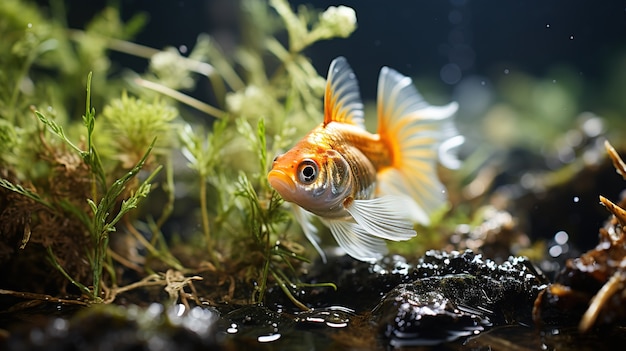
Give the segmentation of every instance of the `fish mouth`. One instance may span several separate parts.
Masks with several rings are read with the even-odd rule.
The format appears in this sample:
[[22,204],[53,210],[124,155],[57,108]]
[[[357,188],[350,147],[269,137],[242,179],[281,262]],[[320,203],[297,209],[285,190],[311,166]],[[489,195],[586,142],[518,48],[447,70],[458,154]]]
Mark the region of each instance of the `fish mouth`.
[[296,191],[296,184],[284,171],[280,170],[271,170],[268,175],[268,180],[270,184],[284,199],[288,201],[292,198]]

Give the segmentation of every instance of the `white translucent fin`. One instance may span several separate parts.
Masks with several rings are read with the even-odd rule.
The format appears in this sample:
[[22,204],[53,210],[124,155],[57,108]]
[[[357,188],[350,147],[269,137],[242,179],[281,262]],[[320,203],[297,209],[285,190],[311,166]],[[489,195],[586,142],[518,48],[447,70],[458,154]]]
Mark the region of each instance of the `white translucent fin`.
[[[431,106],[422,97],[414,86],[411,79],[387,67],[383,67],[379,76],[377,101],[379,133],[382,139],[388,143],[393,151],[391,167],[381,170],[378,175],[377,196],[406,194],[411,197],[428,216],[441,207],[446,202],[445,189],[437,177],[437,162],[440,156],[440,148],[447,140],[459,136],[453,124],[452,118],[458,108],[456,101],[444,106]],[[456,165],[452,156],[445,152],[445,164]],[[448,151],[452,149],[448,143]],[[454,142],[461,141],[454,138]]]
[[465,141],[465,139],[462,135],[457,135],[446,140],[442,143],[439,149],[439,159],[442,165],[450,169],[457,169],[461,167],[461,163],[457,157],[456,153],[456,149],[462,145]]
[[[413,237],[417,234],[413,229],[413,224],[410,211],[414,205],[410,198],[406,196],[396,196],[388,195],[382,197],[364,200],[354,200],[346,209],[353,217],[358,224],[370,235],[389,240],[396,241],[404,241]],[[422,211],[422,216],[425,216]]]
[[306,237],[311,243],[321,257],[322,260],[325,264],[327,261],[326,256],[324,252],[320,246],[320,239],[318,235],[318,231],[316,227],[312,221],[314,217],[313,214],[294,204],[291,204],[293,210],[294,216],[301,227]]
[[344,57],[339,57],[331,62],[328,73],[324,99],[324,126],[332,121],[355,125],[365,129],[364,123],[363,104],[360,95],[358,82],[353,71]]
[[387,253],[387,249],[385,241],[369,234],[361,227],[356,223],[343,220],[335,220],[321,219],[324,224],[328,226],[333,236],[342,249],[346,251],[347,254],[356,259],[367,262],[374,262],[382,257]]

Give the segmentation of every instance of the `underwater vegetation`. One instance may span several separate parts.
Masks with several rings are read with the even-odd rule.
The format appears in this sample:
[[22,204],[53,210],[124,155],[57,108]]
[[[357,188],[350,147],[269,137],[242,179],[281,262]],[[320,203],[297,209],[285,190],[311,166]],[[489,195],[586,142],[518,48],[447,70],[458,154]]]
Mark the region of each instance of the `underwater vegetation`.
[[[63,1],[50,3],[51,16],[32,4],[9,0],[2,5],[3,31],[10,40],[4,42],[3,66],[16,68],[3,70],[2,123],[2,261],[7,288],[43,294],[63,292],[83,294],[82,303],[113,302],[119,293],[142,286],[166,285],[175,299],[197,277],[196,273],[210,271],[230,283],[229,298],[262,302],[269,278],[288,294],[299,263],[308,261],[301,248],[286,233],[290,220],[279,196],[271,190],[265,178],[268,158],[291,143],[293,138],[308,126],[308,116],[320,113],[324,82],[301,51],[320,40],[348,36],[357,26],[353,9],[334,6],[321,13],[303,6],[297,13],[284,1],[242,3],[243,12],[255,30],[233,57],[226,57],[213,39],[203,35],[185,58],[174,50],[154,50],[127,42],[146,20],[139,14],[122,23],[118,9],[109,6],[88,23],[84,31],[65,28]],[[175,210],[176,193],[182,188],[200,189],[187,193],[199,203],[196,219],[203,230],[165,234],[161,229]],[[114,74],[107,53],[111,49],[149,58],[150,64],[147,72]],[[208,79],[214,87],[217,106],[211,106],[179,92],[193,88],[199,75]],[[207,114],[206,121],[185,120],[177,107],[177,99]],[[32,279],[32,285],[15,281],[10,276],[30,265],[41,279]],[[161,205],[146,210],[145,198],[159,196]],[[130,283],[123,278],[124,270],[135,271],[140,279]],[[172,288],[166,274],[170,269],[181,277]],[[289,35],[286,45],[275,37],[284,31]],[[187,172],[178,162],[180,154],[187,160]],[[248,287],[235,291],[235,283]],[[173,254],[180,248],[193,251]]]
[[[3,0],[0,4],[0,157],[0,346],[18,350],[81,347],[165,349],[242,349],[274,342],[277,347],[290,347],[307,338],[314,349],[341,348],[383,349],[445,344],[456,350],[507,344],[506,330],[516,330],[536,347],[561,345],[554,331],[560,328],[575,340],[592,340],[598,330],[607,331],[611,340],[620,340],[624,322],[623,226],[626,219],[624,201],[609,202],[624,186],[613,186],[606,173],[614,173],[604,153],[605,138],[622,150],[623,102],[619,94],[626,65],[617,58],[616,73],[599,93],[606,103],[594,112],[581,112],[584,79],[568,68],[552,70],[549,81],[514,70],[485,84],[460,86],[454,98],[460,105],[457,129],[468,141],[459,151],[463,161],[456,170],[430,165],[428,178],[437,194],[444,190],[450,203],[429,207],[426,220],[406,230],[416,237],[399,242],[374,244],[380,259],[364,263],[344,254],[319,222],[320,248],[312,242],[285,200],[266,178],[276,155],[281,155],[323,120],[326,80],[313,65],[310,51],[328,39],[347,40],[357,28],[357,12],[340,4],[323,9],[276,0],[239,0],[240,42],[227,49],[212,35],[200,34],[192,48],[150,48],[133,42],[150,20],[146,13],[124,15],[114,1],[78,28],[68,27],[66,1],[54,0],[42,6],[33,1]],[[429,101],[450,102],[441,86],[418,76],[415,81]],[[601,208],[580,215],[569,212],[573,193]],[[565,234],[577,231],[598,247],[586,253]],[[119,65],[119,55],[144,61],[145,71]],[[597,200],[602,188],[602,202],[613,215],[597,233],[596,218],[607,219]],[[561,225],[576,216],[580,226],[553,233],[550,225]],[[374,102],[366,101],[357,108],[367,116],[376,115]],[[608,151],[622,177],[626,168],[614,149]],[[387,68],[386,74],[405,81],[409,78]],[[371,88],[350,86],[351,92]]]

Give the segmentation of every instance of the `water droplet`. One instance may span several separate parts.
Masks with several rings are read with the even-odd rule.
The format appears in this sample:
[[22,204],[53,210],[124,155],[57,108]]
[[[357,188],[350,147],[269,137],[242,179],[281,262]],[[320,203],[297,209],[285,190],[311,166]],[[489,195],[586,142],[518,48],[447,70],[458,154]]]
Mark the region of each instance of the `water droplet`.
[[572,40],[574,39],[574,35],[570,35],[569,39]]
[[230,327],[225,331],[230,334],[234,334],[238,332],[237,324],[233,323],[232,323]]
[[550,24],[546,24],[546,28],[550,28]]
[[33,24],[32,26],[32,23],[28,23],[27,26],[28,28],[32,28]]
[[182,54],[186,54],[188,51],[188,47],[185,45],[180,45],[179,48],[179,52]]
[[[172,308],[174,313],[177,317],[181,317],[185,314],[186,310],[186,308],[184,304],[177,304]],[[151,314],[152,315],[156,317],[157,316],[162,312],[162,306],[158,304],[152,304],[149,308],[148,310]]]
[[282,334],[277,333],[276,334],[264,335],[258,337],[257,339],[258,341],[263,343],[266,342],[272,342],[277,340],[280,339],[281,335]]
[[507,68],[505,69],[504,70],[504,74],[509,74],[510,72],[511,71]]
[[578,196],[574,196],[573,201],[576,203],[578,203],[580,200]]
[[485,81],[481,81],[480,83],[483,87],[484,85],[485,87],[486,83]]

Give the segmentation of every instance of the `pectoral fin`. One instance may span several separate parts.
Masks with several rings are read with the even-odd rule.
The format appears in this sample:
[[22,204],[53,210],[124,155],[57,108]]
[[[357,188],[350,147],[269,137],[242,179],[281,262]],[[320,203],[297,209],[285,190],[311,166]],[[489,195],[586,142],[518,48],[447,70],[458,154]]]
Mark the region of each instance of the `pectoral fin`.
[[293,213],[297,221],[300,225],[306,237],[311,243],[316,250],[320,255],[323,262],[326,263],[327,261],[326,256],[324,252],[320,246],[320,239],[318,235],[318,231],[312,221],[314,216],[313,214],[294,204],[292,204]]
[[[382,197],[365,200],[353,200],[346,208],[358,224],[367,233],[372,236],[394,241],[404,241],[413,237],[417,234],[413,229],[413,224],[411,220],[417,214],[413,211],[421,211],[409,197],[405,196],[384,196]],[[423,211],[418,216],[427,216]]]
[[359,224],[343,220],[332,220],[322,219],[322,222],[329,227],[332,234],[339,245],[343,249],[352,257],[359,260],[367,262],[374,262],[382,257],[387,251],[386,243],[381,239],[371,235],[363,228]]

